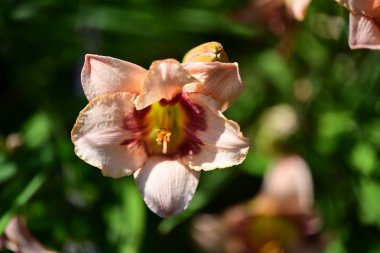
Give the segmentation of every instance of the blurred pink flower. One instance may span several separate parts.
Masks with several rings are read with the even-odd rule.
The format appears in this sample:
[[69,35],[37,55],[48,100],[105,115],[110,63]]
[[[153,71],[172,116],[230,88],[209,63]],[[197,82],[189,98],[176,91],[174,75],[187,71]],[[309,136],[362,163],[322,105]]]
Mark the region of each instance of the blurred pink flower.
[[284,0],[286,6],[288,11],[289,11],[291,16],[295,19],[299,21],[301,21],[304,19],[306,12],[311,0]]
[[75,153],[86,162],[102,170],[103,175],[117,178],[133,174],[146,203],[152,211],[163,217],[172,216],[184,210],[190,202],[197,186],[201,170],[209,170],[228,167],[239,164],[245,159],[249,146],[248,140],[242,136],[238,124],[225,118],[222,113],[242,92],[243,84],[240,78],[237,63],[207,62],[193,62],[182,64],[172,58],[153,62],[148,70],[129,62],[109,57],[94,55],[86,55],[85,62],[82,72],[82,83],[85,94],[90,102],[80,113],[72,131],[72,140],[75,145]]
[[313,193],[313,183],[309,168],[305,162],[301,157],[295,155],[282,157],[266,172],[263,182],[262,188],[260,194],[274,200],[274,201],[279,208],[278,212],[293,214],[296,213],[312,213],[314,200]]
[[[17,217],[13,217],[9,222],[6,227],[3,235],[0,241],[3,241],[4,247],[14,252],[23,253],[55,253],[55,251],[48,250],[43,247],[33,236],[28,230],[25,224]],[[0,252],[1,250],[1,244],[0,242]]]
[[274,33],[276,34],[283,35],[288,32],[289,28],[292,27],[293,20],[300,21],[304,20],[307,10],[311,0],[249,0],[247,5],[242,8],[235,13],[236,18],[244,23],[253,24],[259,24],[263,25]]
[[308,166],[301,157],[293,155],[282,158],[272,167],[266,173],[261,191],[257,196],[248,202],[231,207],[221,215],[200,215],[194,221],[192,235],[195,240],[206,252],[231,253],[279,253],[283,252],[302,253],[320,252],[321,242],[318,236],[321,227],[320,220],[313,214],[313,191],[312,180]]
[[350,48],[355,49],[361,48],[376,49],[380,49],[380,0],[335,0],[340,4],[345,7],[350,11],[349,44]]

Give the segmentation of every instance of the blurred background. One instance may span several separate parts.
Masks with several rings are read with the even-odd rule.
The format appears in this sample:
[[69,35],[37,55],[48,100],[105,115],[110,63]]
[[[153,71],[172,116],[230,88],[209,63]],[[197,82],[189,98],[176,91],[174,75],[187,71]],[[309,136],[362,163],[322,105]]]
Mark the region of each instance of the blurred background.
[[[284,216],[299,227],[298,215],[305,216],[302,209],[283,213],[283,203],[277,210],[257,207],[247,208],[266,188],[261,186],[269,168],[284,156],[297,155],[309,166],[312,180],[302,181],[315,191],[307,196],[310,205],[306,215],[314,222],[313,229],[306,237],[311,246],[307,249],[292,249],[288,252],[319,252],[336,253],[361,252],[380,253],[380,151],[380,55],[378,51],[348,49],[348,12],[332,0],[312,0],[303,22],[295,20],[282,0],[112,0],[108,1],[92,0],[0,0],[0,235],[13,215],[23,216],[32,234],[45,246],[60,252],[74,253],[111,252],[131,253],[142,252],[205,252],[245,252],[278,253],[282,247],[281,233],[287,233],[290,226],[280,222],[275,226],[278,233],[271,233],[257,249],[242,249],[231,247],[216,249],[199,241],[199,236],[208,231],[199,227],[199,218],[222,227],[223,235],[211,232],[219,240],[236,231],[222,222],[251,224],[236,236],[252,243],[263,230],[260,226],[275,227],[264,222],[254,227],[256,216]],[[183,55],[194,46],[209,41],[221,42],[232,62],[238,62],[246,91],[225,113],[228,118],[238,122],[245,135],[251,138],[251,149],[244,163],[236,167],[203,173],[196,193],[189,209],[177,217],[161,219],[147,209],[131,177],[115,180],[101,176],[100,172],[75,156],[69,134],[79,112],[87,103],[80,84],[80,73],[86,53],[106,55],[132,62],[147,68],[153,60],[168,58],[182,59]],[[245,212],[231,216],[243,218],[229,222],[228,213],[242,206]],[[300,231],[294,240],[305,240]]]

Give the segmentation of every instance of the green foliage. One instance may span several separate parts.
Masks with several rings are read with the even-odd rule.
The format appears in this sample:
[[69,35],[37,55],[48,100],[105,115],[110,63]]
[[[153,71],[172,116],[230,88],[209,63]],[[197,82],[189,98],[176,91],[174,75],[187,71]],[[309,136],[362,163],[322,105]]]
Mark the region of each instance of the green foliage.
[[347,252],[344,248],[343,244],[341,240],[336,240],[329,245],[328,246],[326,250],[326,253],[345,253]]
[[361,215],[360,216],[363,222],[367,224],[371,224],[375,225],[380,226],[380,208],[378,204],[378,198],[380,195],[380,186],[378,182],[371,180],[367,179],[363,179],[360,181],[359,188],[358,197],[360,201],[360,211]]
[[124,180],[120,186],[120,190],[121,200],[119,205],[112,206],[109,210],[105,212],[105,220],[108,225],[108,240],[115,245],[119,245],[120,252],[127,253],[138,253],[141,245],[144,234],[146,222],[145,221],[146,210],[145,205],[139,194],[139,193],[131,178]]
[[0,168],[1,166],[0,175],[0,184],[8,180],[13,176],[14,176],[17,171],[17,168],[15,164],[11,162],[6,162],[6,157],[4,156],[0,156]]
[[25,146],[29,148],[33,148],[40,147],[47,142],[51,134],[52,128],[51,130],[52,127],[50,123],[50,118],[45,113],[39,112],[34,115],[24,124],[24,128],[23,133]]
[[377,161],[377,157],[376,150],[372,145],[365,143],[359,143],[357,144],[356,144],[352,151],[351,158],[351,162],[353,167],[359,170],[362,174],[366,175],[370,175],[376,170],[378,165]]

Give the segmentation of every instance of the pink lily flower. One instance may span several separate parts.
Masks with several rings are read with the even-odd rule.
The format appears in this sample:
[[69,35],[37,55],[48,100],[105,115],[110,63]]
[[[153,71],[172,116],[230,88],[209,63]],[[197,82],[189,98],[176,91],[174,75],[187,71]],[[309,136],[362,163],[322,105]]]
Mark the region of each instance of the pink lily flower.
[[234,15],[239,21],[245,24],[253,25],[255,26],[259,25],[264,27],[272,32],[277,35],[284,36],[288,34],[294,28],[295,24],[294,20],[295,20],[300,22],[304,20],[311,0],[249,0],[246,5],[239,9]]
[[351,49],[365,48],[370,49],[380,49],[380,0],[335,0],[340,4],[345,7],[350,11],[350,17],[349,40],[349,45]]
[[314,212],[313,182],[309,168],[305,161],[297,155],[288,155],[281,158],[266,171],[260,193],[250,200],[230,207],[222,213],[216,215],[205,214],[195,217],[192,228],[192,237],[203,252],[216,253],[278,253],[282,252],[299,253],[322,252],[325,242],[321,232],[321,220]]
[[0,251],[2,252],[1,243],[3,240],[4,247],[14,252],[25,253],[57,253],[57,252],[45,248],[30,232],[26,226],[25,221],[17,217],[13,217],[8,223],[5,228],[4,233],[0,238]]
[[245,158],[249,148],[249,142],[241,133],[238,124],[225,118],[222,113],[239,96],[243,89],[243,84],[240,78],[237,63],[207,62],[194,62],[182,64],[172,58],[153,62],[148,70],[132,63],[109,57],[94,55],[86,55],[82,75],[82,83],[85,94],[90,102],[80,113],[72,131],[72,140],[75,145],[75,153],[86,162],[100,169],[104,176],[116,178],[133,175],[148,207],[159,216],[168,217],[179,213],[187,207],[195,192],[198,183],[201,169],[206,171],[240,164]]

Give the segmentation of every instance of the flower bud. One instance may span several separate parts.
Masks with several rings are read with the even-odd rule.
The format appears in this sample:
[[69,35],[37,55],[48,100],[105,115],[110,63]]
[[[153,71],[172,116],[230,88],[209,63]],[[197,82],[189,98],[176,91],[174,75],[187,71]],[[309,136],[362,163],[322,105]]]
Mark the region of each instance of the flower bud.
[[196,62],[212,62],[216,61],[223,62],[229,62],[228,57],[221,44],[217,42],[209,42],[202,44],[192,49],[186,53],[183,59],[183,63]]

